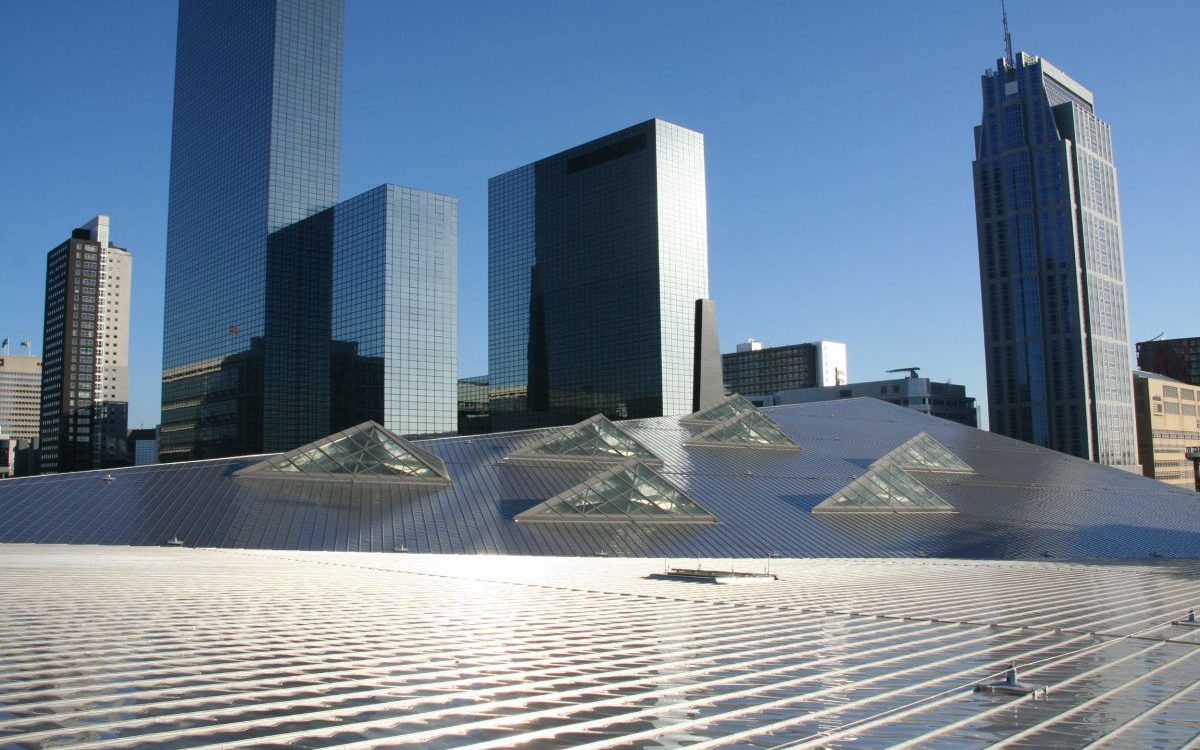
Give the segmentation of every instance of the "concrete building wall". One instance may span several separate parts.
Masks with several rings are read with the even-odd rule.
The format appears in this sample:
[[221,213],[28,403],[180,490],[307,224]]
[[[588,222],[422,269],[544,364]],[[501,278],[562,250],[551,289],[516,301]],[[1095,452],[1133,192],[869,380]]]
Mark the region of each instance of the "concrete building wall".
[[1184,455],[1187,448],[1200,446],[1200,388],[1156,374],[1142,371],[1133,371],[1133,382],[1137,420],[1137,434],[1139,457],[1144,475],[1177,486],[1194,489],[1193,464]]
[[754,394],[761,395],[791,389],[841,385],[848,382],[847,346],[843,343],[827,341],[767,347],[753,338],[738,344],[736,352],[723,354],[722,359],[725,387],[732,392],[744,395]]
[[862,382],[836,386],[803,388],[781,391],[777,393],[746,396],[753,402],[762,406],[807,403],[861,397],[872,397],[926,414],[973,427],[978,427],[978,416],[974,397],[967,396],[965,386],[931,381],[927,378],[901,378],[891,380]]
[[31,440],[39,436],[42,369],[41,356],[0,354],[0,433],[15,439]]
[[110,243],[108,216],[99,215],[72,232],[71,237],[47,254],[43,356],[39,429],[42,472],[56,472],[125,465],[129,460],[126,441],[128,417],[128,359],[132,254]]

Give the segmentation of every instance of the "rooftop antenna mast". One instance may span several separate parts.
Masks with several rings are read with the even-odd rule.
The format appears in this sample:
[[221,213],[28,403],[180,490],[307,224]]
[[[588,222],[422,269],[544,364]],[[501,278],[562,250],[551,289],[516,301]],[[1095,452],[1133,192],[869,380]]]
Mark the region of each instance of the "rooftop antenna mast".
[[1005,0],[1001,0],[1002,10],[1002,17],[1004,33],[1005,55],[1005,63],[1008,69],[1014,69],[1015,65],[1008,23]]

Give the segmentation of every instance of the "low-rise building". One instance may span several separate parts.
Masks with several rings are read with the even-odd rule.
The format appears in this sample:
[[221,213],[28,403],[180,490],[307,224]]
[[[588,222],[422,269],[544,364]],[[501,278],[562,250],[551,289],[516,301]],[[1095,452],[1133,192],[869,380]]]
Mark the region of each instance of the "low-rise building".
[[1139,370],[1166,376],[1194,386],[1200,386],[1200,336],[1191,338],[1161,339],[1136,343]]
[[1144,475],[1178,486],[1194,490],[1193,463],[1186,457],[1187,449],[1200,446],[1200,389],[1163,375],[1139,370],[1133,372],[1139,457]]
[[764,347],[761,342],[752,338],[738,344],[736,352],[722,354],[722,365],[725,389],[744,396],[770,394],[789,389],[844,385],[848,382],[847,349],[845,343],[825,341],[770,347]]
[[42,361],[40,356],[0,353],[0,433],[15,439],[31,440],[38,437],[39,431],[42,373]]
[[770,394],[746,395],[750,401],[760,406],[807,403],[859,397],[871,397],[909,408],[919,412],[973,427],[978,427],[978,411],[974,397],[967,396],[965,386],[918,377],[907,377],[887,380],[852,383],[834,386],[803,388],[785,390]]
[[128,453],[132,459],[134,465],[147,465],[159,463],[159,428],[137,428],[129,431],[127,440],[128,446]]

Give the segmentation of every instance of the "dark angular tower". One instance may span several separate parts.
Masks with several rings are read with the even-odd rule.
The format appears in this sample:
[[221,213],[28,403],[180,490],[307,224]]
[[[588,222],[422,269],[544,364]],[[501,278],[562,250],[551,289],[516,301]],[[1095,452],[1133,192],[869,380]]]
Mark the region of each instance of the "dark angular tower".
[[982,77],[983,112],[981,125],[975,128],[976,157],[973,166],[991,431],[1106,464],[1138,471],[1125,274],[1117,183],[1109,126],[1097,117],[1092,93],[1044,59],[1022,52],[1013,60],[1010,53]]
[[708,298],[706,200],[703,134],[660,120],[650,120],[492,178],[489,183],[489,364],[493,429],[571,423],[598,413],[617,419],[690,413],[693,403],[696,300]]

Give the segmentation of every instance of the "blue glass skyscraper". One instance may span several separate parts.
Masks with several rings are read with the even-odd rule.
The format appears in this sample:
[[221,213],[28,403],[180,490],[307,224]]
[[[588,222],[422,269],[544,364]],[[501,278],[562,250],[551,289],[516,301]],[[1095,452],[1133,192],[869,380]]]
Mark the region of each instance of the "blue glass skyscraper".
[[655,118],[492,178],[489,183],[489,378],[492,428],[571,423],[601,412],[615,419],[683,414],[693,411],[697,301],[708,296],[706,193],[703,134]]
[[1103,463],[1137,470],[1137,457],[1125,275],[1116,172],[1109,126],[1097,117],[1092,93],[1044,59],[1023,52],[1014,59],[1002,59],[982,77],[983,113],[981,125],[975,128],[976,157],[973,164],[991,431]]
[[321,213],[337,202],[340,112],[343,0],[245,0],[226,2],[180,0],[169,200],[165,293],[162,460],[174,460],[286,449],[328,433],[328,368],[312,365],[329,359],[330,319],[328,299],[332,256],[332,217]]
[[451,433],[457,428],[457,333],[456,316],[457,198],[386,183],[337,205],[334,214],[335,259],[333,273],[330,431],[338,431],[372,419],[395,432],[408,435]]
[[456,400],[455,278],[457,203],[451,198],[386,185],[337,205],[344,0],[180,0],[168,224],[161,459],[167,461],[288,450],[346,427],[345,419],[374,420],[402,434],[454,431]]

